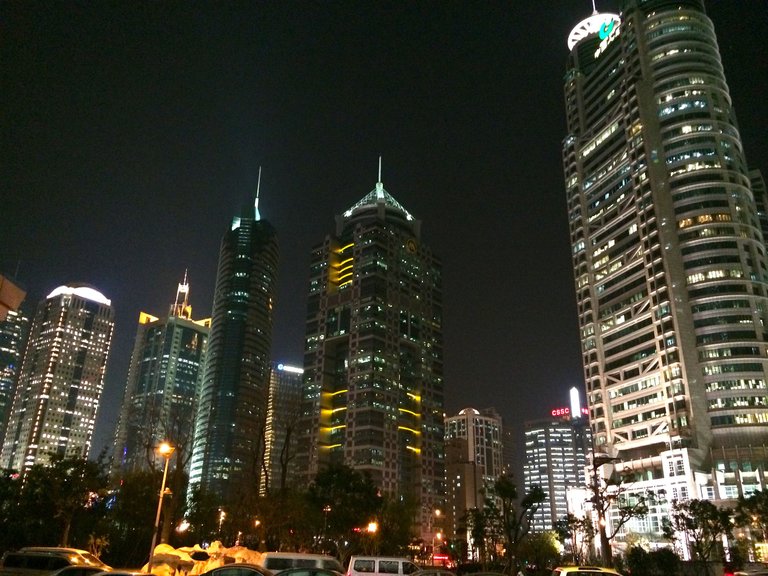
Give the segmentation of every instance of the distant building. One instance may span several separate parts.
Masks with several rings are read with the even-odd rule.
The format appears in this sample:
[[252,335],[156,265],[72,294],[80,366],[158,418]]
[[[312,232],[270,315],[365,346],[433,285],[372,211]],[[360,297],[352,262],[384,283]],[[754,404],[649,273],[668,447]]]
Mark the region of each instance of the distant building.
[[444,524],[450,538],[468,539],[467,512],[472,509],[482,510],[485,505],[485,499],[493,497],[496,480],[505,473],[502,417],[493,409],[478,410],[473,408],[465,408],[455,416],[445,417],[446,459],[446,472],[447,488],[445,517]]
[[276,232],[272,225],[260,216],[257,196],[255,204],[244,208],[225,233],[221,244],[205,372],[201,390],[190,471],[190,484],[213,494],[230,518],[243,511],[243,501],[258,494],[263,465],[274,304],[278,264],[278,246]]
[[88,458],[96,416],[103,388],[106,365],[114,327],[114,313],[110,300],[94,288],[83,285],[65,285],[55,289],[39,304],[32,323],[0,458],[0,468],[25,470],[36,464],[47,464],[53,456]]
[[565,518],[569,512],[567,494],[569,489],[584,488],[587,484],[586,469],[590,452],[591,438],[587,416],[582,414],[577,403],[574,407],[553,409],[550,417],[525,423],[525,446],[524,487],[527,494],[537,485],[544,491],[546,498],[532,518],[531,529],[539,532],[553,530],[558,520]]
[[303,368],[273,362],[271,367],[268,405],[266,425],[265,466],[268,473],[263,480],[261,491],[262,495],[278,492],[286,487],[290,479],[296,476],[295,464],[297,447],[297,435],[302,393]]
[[8,310],[4,320],[0,320],[0,447],[2,447],[5,430],[9,419],[17,383],[21,367],[24,346],[29,328],[29,318],[21,311]]
[[183,467],[188,467],[194,431],[195,416],[202,378],[210,323],[210,319],[193,320],[191,308],[188,303],[189,287],[185,277],[184,283],[178,285],[176,300],[165,317],[160,318],[141,311],[115,441],[113,474],[117,477],[132,471],[155,468],[158,460],[163,460],[156,453],[156,447],[165,440],[174,446],[176,462]]
[[442,287],[440,262],[421,238],[420,223],[386,191],[379,180],[374,190],[337,218],[336,231],[312,251],[305,349],[305,380],[298,465],[308,480],[329,463],[344,463],[368,474],[386,495],[411,497],[418,507],[417,517],[411,521],[416,533],[428,538],[433,511],[444,498],[444,455],[442,333]]

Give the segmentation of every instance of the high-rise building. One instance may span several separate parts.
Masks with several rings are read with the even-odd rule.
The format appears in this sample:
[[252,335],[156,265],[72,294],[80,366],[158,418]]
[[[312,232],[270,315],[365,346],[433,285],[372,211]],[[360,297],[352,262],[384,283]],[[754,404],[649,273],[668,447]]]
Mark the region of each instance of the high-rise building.
[[114,325],[114,313],[110,300],[94,288],[83,285],[73,284],[58,287],[39,303],[31,327],[0,457],[0,468],[25,470],[36,464],[47,464],[53,456],[72,458],[86,458],[89,453],[97,411],[103,389],[106,366]]
[[312,250],[305,349],[304,380],[299,467],[310,479],[325,465],[342,462],[368,474],[384,494],[409,497],[418,505],[413,530],[428,539],[431,515],[444,496],[441,264],[421,238],[420,223],[384,189],[380,177],[375,189],[337,218],[336,232]]
[[[749,175],[714,31],[701,0],[625,0],[620,14],[593,14],[572,30],[564,85],[568,133],[563,146],[565,181],[586,389],[596,451],[616,460],[602,467],[602,474],[618,471],[635,490],[665,490],[668,498],[727,498],[713,484],[714,470],[737,483],[732,494],[747,494],[763,483],[762,472],[768,463],[768,396],[766,392],[768,299],[768,263]],[[648,517],[626,527],[636,532],[659,533],[662,510],[654,507]]]
[[572,389],[571,394],[572,403],[570,407],[559,407],[552,410],[549,417],[525,422],[525,443],[524,482],[525,492],[529,493],[537,486],[542,489],[546,497],[532,517],[530,525],[532,530],[540,532],[553,530],[558,520],[564,519],[570,511],[567,497],[569,489],[582,489],[587,485],[588,479],[586,473],[589,455],[591,451],[591,436],[586,415],[582,413],[577,389]]
[[492,497],[496,480],[505,473],[502,419],[494,409],[479,410],[472,408],[464,408],[457,415],[445,417],[446,463],[446,472],[447,486],[445,518],[444,522],[451,538],[466,539],[468,530],[461,531],[461,527],[466,525],[467,511],[474,508],[483,509],[486,497]]
[[257,197],[254,206],[245,206],[240,215],[234,218],[221,243],[206,364],[198,408],[189,482],[214,495],[223,506],[232,505],[232,512],[237,510],[238,500],[258,494],[263,464],[274,303],[278,263],[278,246],[276,232],[272,225],[260,216]]
[[156,447],[165,440],[175,447],[176,463],[187,468],[191,456],[195,417],[203,372],[210,319],[193,320],[191,307],[188,302],[189,286],[185,275],[184,282],[178,285],[175,302],[163,319],[141,311],[119,422],[116,430],[114,456],[114,475],[119,476],[128,472],[151,468],[163,457],[156,455]]
[[7,310],[5,319],[0,321],[0,447],[2,447],[5,430],[10,414],[22,361],[23,349],[29,326],[29,318],[21,311]]
[[285,489],[290,478],[296,478],[295,463],[298,426],[297,425],[300,412],[304,369],[280,363],[273,362],[271,367],[268,406],[266,423],[265,468],[268,472],[262,482],[261,493],[264,495]]

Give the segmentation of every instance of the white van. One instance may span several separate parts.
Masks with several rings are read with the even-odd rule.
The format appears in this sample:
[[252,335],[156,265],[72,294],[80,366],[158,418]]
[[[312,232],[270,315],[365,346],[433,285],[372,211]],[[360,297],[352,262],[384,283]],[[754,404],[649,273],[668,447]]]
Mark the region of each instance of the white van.
[[390,557],[357,556],[352,556],[345,576],[402,576],[412,574],[421,568],[406,558]]
[[334,557],[317,554],[308,554],[288,552],[264,552],[261,557],[261,565],[275,574],[290,568],[320,568],[332,570],[341,574],[343,573],[343,568],[339,561]]

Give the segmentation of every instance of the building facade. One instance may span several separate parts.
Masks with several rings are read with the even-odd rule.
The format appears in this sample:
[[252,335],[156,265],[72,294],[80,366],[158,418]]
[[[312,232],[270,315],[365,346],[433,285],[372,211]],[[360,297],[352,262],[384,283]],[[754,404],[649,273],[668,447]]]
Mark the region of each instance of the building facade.
[[115,437],[113,476],[120,477],[125,473],[156,468],[162,457],[156,454],[156,447],[164,441],[174,445],[177,465],[187,468],[191,457],[197,401],[200,392],[210,323],[210,319],[193,320],[191,307],[188,303],[189,287],[185,277],[184,283],[178,285],[175,303],[171,305],[168,315],[162,318],[141,311],[126,387]]
[[110,300],[92,287],[74,284],[58,287],[39,303],[30,330],[0,457],[0,469],[27,470],[35,464],[48,464],[52,457],[88,458],[98,408],[103,389],[106,366],[114,328],[114,313]]
[[[757,482],[754,471],[766,469],[765,443],[768,436],[766,333],[763,327],[768,319],[768,265],[759,218],[713,26],[700,0],[625,0],[621,15],[595,14],[578,25],[569,37],[565,97],[568,133],[563,144],[564,172],[586,390],[597,453],[616,460],[602,467],[601,474],[619,473],[639,491],[664,489],[669,498],[707,497],[716,472],[743,471],[746,484],[736,490],[746,494]],[[646,518],[626,528],[635,532],[658,534],[663,511],[656,506]]]
[[368,474],[385,495],[409,497],[418,510],[412,521],[414,533],[428,539],[432,514],[444,495],[442,336],[442,310],[441,265],[427,245],[421,242],[420,224],[387,192],[379,180],[374,190],[337,218],[336,231],[312,251],[305,351],[299,468],[309,480],[324,466],[341,462]]
[[564,519],[570,512],[567,496],[570,489],[587,487],[588,478],[586,474],[589,450],[589,425],[587,419],[580,416],[572,417],[570,412],[553,411],[552,417],[525,422],[525,455],[523,483],[527,494],[537,485],[543,490],[546,497],[532,517],[531,530],[537,532],[550,531],[554,529],[558,521]]
[[268,472],[263,479],[261,493],[265,495],[284,490],[287,486],[290,479],[296,477],[295,462],[297,447],[298,420],[300,413],[304,368],[273,362],[271,368],[269,394],[266,424],[265,468]]
[[190,484],[211,493],[230,514],[238,511],[240,500],[258,494],[263,463],[273,317],[278,261],[278,246],[276,233],[272,225],[260,216],[257,197],[255,205],[243,208],[241,215],[234,218],[221,243],[205,372],[201,389],[190,472]]
[[4,319],[0,321],[0,447],[2,447],[5,430],[9,419],[22,361],[24,344],[29,328],[29,318],[20,310],[16,311],[8,310]]
[[485,498],[493,496],[496,480],[506,472],[506,463],[504,459],[503,426],[502,417],[493,409],[478,410],[473,408],[464,408],[457,415],[445,417],[447,498],[446,496],[445,527],[450,537],[468,541],[467,511],[474,509],[482,510],[485,506]]

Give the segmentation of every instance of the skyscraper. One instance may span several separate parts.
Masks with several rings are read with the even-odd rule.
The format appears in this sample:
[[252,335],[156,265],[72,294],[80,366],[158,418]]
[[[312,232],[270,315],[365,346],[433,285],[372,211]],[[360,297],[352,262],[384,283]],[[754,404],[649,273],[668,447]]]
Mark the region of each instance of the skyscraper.
[[8,310],[4,319],[0,321],[0,447],[2,447],[5,430],[10,415],[23,355],[23,347],[29,326],[29,318],[21,311]]
[[110,300],[94,288],[78,284],[59,286],[40,302],[33,320],[20,373],[0,458],[0,468],[25,470],[37,463],[47,464],[53,456],[87,458],[89,451],[98,407],[103,389],[105,370],[114,327],[114,313]]
[[290,478],[295,476],[295,459],[297,448],[297,422],[300,412],[303,378],[303,368],[273,362],[271,366],[270,383],[266,424],[265,467],[267,474],[262,483],[261,491],[262,495],[281,490],[286,486]]
[[231,513],[237,511],[237,501],[258,494],[263,463],[274,302],[278,262],[278,246],[276,233],[272,225],[260,217],[257,194],[255,205],[244,207],[240,215],[234,218],[221,243],[205,372],[200,396],[189,482],[214,495],[222,505],[232,505]]
[[525,492],[529,494],[536,485],[545,492],[546,497],[532,517],[531,530],[542,532],[554,529],[557,521],[565,518],[569,512],[567,496],[568,490],[572,488],[584,488],[588,481],[586,474],[589,450],[591,442],[587,419],[578,411],[560,408],[552,409],[550,417],[527,421],[525,425],[525,445],[524,482]]
[[[745,158],[713,28],[701,0],[625,0],[622,15],[594,14],[579,24],[570,35],[565,90],[568,133],[563,146],[565,181],[586,389],[596,450],[618,460],[602,468],[623,474],[636,490],[665,490],[669,498],[727,497],[710,490],[714,471],[728,474],[741,484],[736,493],[747,494],[764,481],[759,470],[766,470],[768,429],[765,325],[768,320],[768,263]],[[660,511],[655,508],[645,520],[628,528],[640,532],[659,532]]]
[[311,479],[325,464],[344,463],[367,473],[386,495],[410,497],[418,508],[412,523],[426,540],[433,511],[444,495],[441,269],[439,261],[421,240],[420,223],[377,182],[375,189],[337,218],[336,232],[312,250],[305,349],[304,380],[299,467]]
[[460,534],[458,529],[462,524],[466,526],[467,511],[473,508],[484,509],[485,497],[492,497],[496,481],[505,471],[502,419],[494,409],[479,410],[472,408],[464,408],[456,415],[445,418],[447,486],[447,504],[445,512],[445,523],[450,532],[449,537],[467,538],[467,533]]
[[188,466],[191,454],[196,410],[203,372],[210,319],[193,321],[191,307],[188,303],[189,287],[185,276],[184,282],[178,285],[175,303],[171,305],[167,316],[160,318],[141,311],[119,422],[115,437],[114,474],[119,474],[149,468],[158,457],[154,449],[165,440],[174,446],[177,463],[184,467]]

